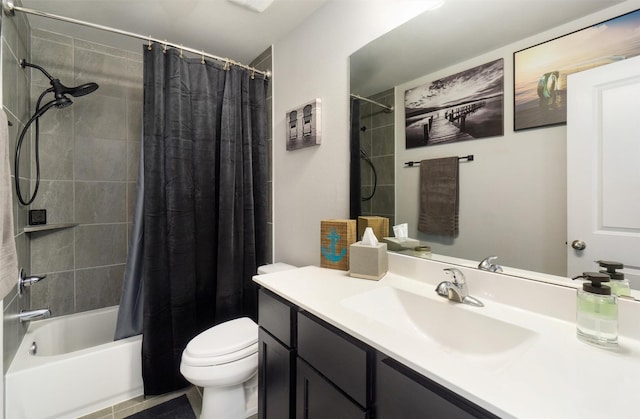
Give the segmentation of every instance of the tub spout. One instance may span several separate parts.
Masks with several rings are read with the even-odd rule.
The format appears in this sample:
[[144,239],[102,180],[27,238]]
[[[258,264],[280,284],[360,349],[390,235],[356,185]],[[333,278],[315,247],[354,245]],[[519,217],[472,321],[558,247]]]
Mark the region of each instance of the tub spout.
[[23,310],[17,315],[21,323],[22,323],[34,320],[38,320],[46,318],[51,317],[51,312],[50,308],[43,308],[45,309],[27,310]]

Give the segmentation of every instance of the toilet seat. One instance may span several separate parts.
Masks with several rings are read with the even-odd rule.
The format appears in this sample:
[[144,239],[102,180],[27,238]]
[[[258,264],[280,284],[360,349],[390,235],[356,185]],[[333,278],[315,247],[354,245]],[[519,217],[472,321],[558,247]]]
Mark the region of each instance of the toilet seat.
[[182,362],[191,366],[206,366],[219,365],[233,362],[252,355],[258,352],[258,325],[248,317],[244,317],[222,323],[202,332],[191,340],[183,352],[182,357]]

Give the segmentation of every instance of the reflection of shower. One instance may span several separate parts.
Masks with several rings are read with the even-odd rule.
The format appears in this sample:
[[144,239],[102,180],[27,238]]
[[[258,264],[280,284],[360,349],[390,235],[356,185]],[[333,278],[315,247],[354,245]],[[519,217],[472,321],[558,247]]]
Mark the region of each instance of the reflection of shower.
[[[373,175],[373,182],[371,194],[369,196],[360,198],[363,201],[367,201],[372,199],[375,194],[377,187],[377,173],[374,165],[371,159],[368,155],[364,149],[360,148],[360,158],[366,162],[371,168]],[[366,126],[363,126],[359,129],[364,132],[367,129]]]
[[[40,180],[39,149],[39,118],[52,107],[63,108],[70,106],[73,102],[69,99],[67,95],[78,97],[86,95],[93,92],[98,88],[98,84],[94,83],[88,83],[73,87],[68,87],[62,84],[59,79],[55,79],[45,70],[41,67],[37,65],[29,63],[22,59],[20,62],[22,68],[29,67],[35,68],[41,71],[50,81],[51,87],[45,90],[38,98],[35,111],[33,115],[25,125],[20,135],[16,145],[15,158],[15,185],[18,199],[22,205],[28,205],[32,203],[36,196],[38,191]],[[35,120],[35,148],[36,182],[33,194],[29,199],[25,201],[21,193],[19,178],[19,163],[22,143],[28,128]],[[41,101],[47,93],[54,93],[54,98],[40,107]]]

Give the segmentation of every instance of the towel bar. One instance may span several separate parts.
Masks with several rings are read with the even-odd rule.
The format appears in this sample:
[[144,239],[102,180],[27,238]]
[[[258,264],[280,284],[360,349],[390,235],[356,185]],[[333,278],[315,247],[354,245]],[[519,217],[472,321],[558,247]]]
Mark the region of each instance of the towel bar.
[[[420,161],[410,161],[403,164],[405,164],[405,168],[408,167],[419,167],[420,165]],[[458,160],[474,161],[474,155],[468,155],[466,156],[458,157]]]

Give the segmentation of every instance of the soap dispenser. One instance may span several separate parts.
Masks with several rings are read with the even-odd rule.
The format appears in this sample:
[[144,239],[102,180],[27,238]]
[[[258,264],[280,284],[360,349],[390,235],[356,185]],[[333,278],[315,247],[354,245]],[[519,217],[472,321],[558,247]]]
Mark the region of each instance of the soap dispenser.
[[605,270],[600,270],[600,273],[607,274],[610,278],[610,287],[613,295],[619,296],[631,296],[631,290],[629,280],[625,278],[623,273],[615,271],[618,269],[624,269],[624,264],[617,262],[600,260],[596,262],[600,265],[598,266],[605,268]]
[[592,272],[586,272],[578,278],[583,278],[587,281],[583,284],[583,289],[578,289],[577,294],[577,313],[576,317],[577,329],[577,337],[586,342],[603,347],[609,348],[616,347],[618,343],[618,314],[617,301],[616,297],[612,295],[610,287],[601,283],[605,282],[609,282],[610,278],[607,274]]

